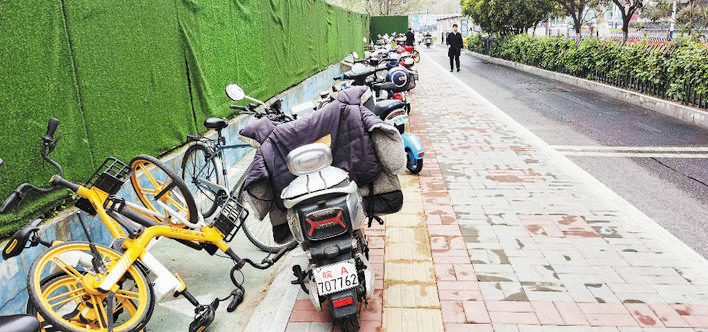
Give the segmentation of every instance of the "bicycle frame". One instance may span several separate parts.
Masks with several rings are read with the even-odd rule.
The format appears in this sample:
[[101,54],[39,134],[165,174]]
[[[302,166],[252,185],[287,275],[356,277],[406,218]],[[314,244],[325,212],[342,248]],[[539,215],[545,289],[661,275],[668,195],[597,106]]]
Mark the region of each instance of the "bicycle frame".
[[[102,330],[105,326],[110,330],[114,322],[110,314],[116,296],[122,289],[125,274],[133,276],[136,283],[144,286],[143,291],[151,288],[144,270],[135,268],[136,260],[141,259],[141,265],[157,275],[151,290],[140,299],[142,309],[139,319],[148,319],[156,295],[159,299],[168,294],[184,296],[195,307],[195,320],[189,325],[202,332],[213,320],[218,302],[233,298],[227,310],[232,311],[241,303],[245,289],[234,277],[234,273],[247,264],[259,269],[269,268],[295,246],[284,247],[273,257],[267,257],[259,263],[240,258],[227,243],[237,231],[237,221],[247,217],[248,213],[237,200],[231,206],[228,200],[222,209],[223,214],[211,224],[206,224],[198,212],[184,182],[169,171],[156,158],[149,156],[136,156],[131,163],[131,167],[110,156],[84,185],[65,180],[61,166],[49,157],[60,137],[54,140],[53,136],[59,121],[51,118],[43,143],[41,154],[43,159],[57,169],[58,173],[51,178],[49,187],[41,188],[26,183],[17,188],[0,207],[3,212],[15,203],[20,204],[27,190],[47,192],[57,187],[68,188],[81,198],[77,203],[77,207],[99,217],[116,244],[125,250],[121,253],[115,251],[115,247],[101,249],[93,242],[83,221],[78,217],[89,241],[61,245],[59,241],[49,242],[41,240],[35,232],[31,247],[41,243],[51,249],[32,264],[28,288],[41,313],[57,319],[52,324],[73,326],[76,322],[54,312],[53,305],[62,305],[77,298],[73,289],[69,291],[70,298],[50,304],[55,297],[47,298],[43,286],[42,274],[45,268],[70,276],[83,287],[85,295],[80,301],[95,304],[90,306],[96,314],[91,320],[100,319],[95,322]],[[147,251],[159,236],[174,239],[194,249],[204,249],[212,256],[218,249],[227,254],[235,263],[230,273],[231,280],[237,288],[225,300],[217,299],[209,305],[203,305],[189,293],[182,279],[168,270]],[[145,208],[127,201],[121,197],[115,196],[128,177]],[[32,232],[39,231],[34,222],[2,253],[15,256],[22,252],[13,249],[22,240],[24,246]],[[67,258],[87,259],[83,264],[92,266],[93,271],[78,271],[63,259],[62,254],[67,254]],[[131,328],[140,329],[144,321],[132,321],[135,317],[129,311]],[[145,175],[151,188],[144,187],[138,179],[141,173]],[[160,169],[167,178],[151,175],[152,169]],[[145,227],[137,229],[127,223],[128,219]],[[225,148],[247,146],[244,144],[236,144]],[[106,308],[101,307],[104,300],[110,305]],[[62,281],[58,279],[56,286],[60,288]],[[89,324],[82,320],[78,326]],[[224,150],[218,145],[219,154]],[[104,257],[110,257],[110,261],[104,261]]]
[[219,157],[222,174],[224,181],[224,186],[222,186],[206,179],[202,176],[208,167],[208,163],[205,163],[201,168],[197,174],[197,178],[199,179],[199,185],[206,187],[213,192],[216,193],[222,190],[226,193],[230,194],[230,189],[228,178],[228,170],[224,156],[224,151],[226,150],[251,147],[251,145],[244,143],[226,145],[222,145],[222,136],[215,142],[217,143],[210,146],[212,144],[206,144],[215,150],[213,154],[209,159],[209,161]]
[[[135,239],[127,238],[119,223],[109,215],[102,203],[108,199],[109,195],[98,188],[87,188],[81,185],[77,185],[67,181],[56,175],[50,182],[72,189],[78,195],[89,200],[96,210],[97,214],[114,238],[124,238],[122,248],[126,250],[117,263],[110,268],[107,275],[93,279],[91,287],[105,293],[112,289],[128,269],[138,259],[143,257],[147,252],[146,248],[152,239],[160,236],[169,238],[210,243],[214,245],[242,266],[245,261],[238,257],[223,239],[223,235],[212,226],[202,226],[200,230],[194,230],[168,225],[160,225],[148,227]],[[182,287],[177,291],[183,291],[186,287],[182,282]],[[141,208],[138,212],[145,213]]]

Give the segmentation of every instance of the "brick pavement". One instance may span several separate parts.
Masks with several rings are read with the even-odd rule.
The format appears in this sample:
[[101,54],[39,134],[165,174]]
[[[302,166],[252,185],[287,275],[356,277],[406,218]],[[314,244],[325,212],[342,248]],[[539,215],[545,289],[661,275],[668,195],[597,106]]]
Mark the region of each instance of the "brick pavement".
[[[406,201],[403,212],[386,217],[387,226],[370,229],[374,267],[378,279],[375,299],[362,316],[362,331],[440,331],[491,331],[708,331],[708,263],[630,205],[533,135],[449,73],[424,56],[418,67],[421,77],[413,97],[410,128],[421,138],[426,150],[425,167],[418,176],[401,175]],[[287,331],[329,331],[333,328],[326,314],[316,315],[308,299],[302,296],[293,309]]]

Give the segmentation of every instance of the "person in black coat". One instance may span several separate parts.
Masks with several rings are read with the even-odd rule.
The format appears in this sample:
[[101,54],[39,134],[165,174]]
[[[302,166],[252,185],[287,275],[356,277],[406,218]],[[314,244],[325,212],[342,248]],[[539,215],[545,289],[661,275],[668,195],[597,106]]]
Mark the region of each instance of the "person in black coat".
[[413,46],[415,42],[415,36],[411,28],[408,28],[408,30],[405,35],[406,37],[405,45]]
[[451,73],[453,70],[453,61],[454,59],[457,69],[458,73],[460,70],[460,60],[459,58],[461,50],[463,46],[462,35],[457,31],[458,25],[453,23],[453,32],[449,33],[447,37],[448,53],[450,59],[450,63]]

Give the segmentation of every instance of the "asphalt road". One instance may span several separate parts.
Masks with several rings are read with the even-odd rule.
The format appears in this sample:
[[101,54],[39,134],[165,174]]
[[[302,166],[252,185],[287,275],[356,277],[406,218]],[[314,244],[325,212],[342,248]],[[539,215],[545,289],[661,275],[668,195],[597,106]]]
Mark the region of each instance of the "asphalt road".
[[[456,73],[463,82],[482,95],[514,119],[574,162],[665,228],[704,257],[708,258],[708,142],[708,130],[698,128],[652,111],[589,91],[502,66],[486,63],[466,52],[461,56],[462,72]],[[431,48],[417,47],[445,68],[449,68],[447,48],[438,44]]]

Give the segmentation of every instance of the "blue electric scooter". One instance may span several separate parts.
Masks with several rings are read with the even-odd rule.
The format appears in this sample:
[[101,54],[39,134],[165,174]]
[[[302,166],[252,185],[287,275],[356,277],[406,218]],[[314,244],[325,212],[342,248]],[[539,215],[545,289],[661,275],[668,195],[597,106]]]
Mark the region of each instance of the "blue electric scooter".
[[[414,134],[405,132],[405,126],[408,121],[408,107],[407,103],[397,99],[392,99],[395,93],[409,91],[414,84],[410,84],[414,78],[411,72],[402,66],[390,66],[384,65],[372,68],[361,64],[362,60],[357,60],[352,69],[333,79],[336,80],[353,80],[338,87],[333,90],[343,89],[349,86],[359,86],[366,85],[372,88],[378,100],[373,103],[363,104],[383,120],[391,124],[397,128],[402,137],[407,157],[407,168],[412,174],[417,174],[422,170],[425,151],[418,137]],[[335,98],[329,93],[324,93],[319,101],[312,103],[305,107],[309,109],[319,109]],[[384,83],[376,83],[366,80],[369,76],[380,71],[388,71]]]
[[[387,99],[376,103],[373,112],[386,122],[391,124],[397,128],[402,137],[407,157],[407,161],[406,168],[413,174],[417,174],[422,170],[423,164],[423,159],[425,155],[424,149],[418,137],[414,134],[405,132],[405,126],[408,121],[408,113],[406,107],[406,103],[396,99]],[[378,89],[390,87],[389,82],[378,85],[374,85],[374,89]]]

